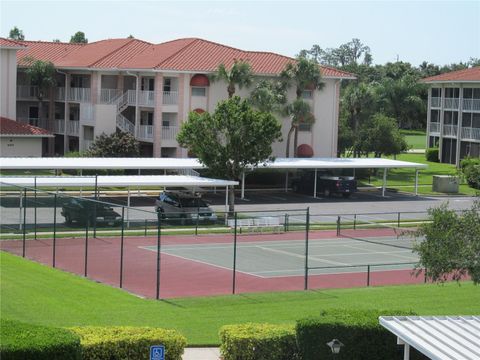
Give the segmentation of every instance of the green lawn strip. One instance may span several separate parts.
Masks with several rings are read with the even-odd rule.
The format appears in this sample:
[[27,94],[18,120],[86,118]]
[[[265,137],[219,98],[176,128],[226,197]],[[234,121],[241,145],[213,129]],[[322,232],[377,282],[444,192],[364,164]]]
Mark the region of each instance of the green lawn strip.
[[219,345],[218,330],[222,325],[248,322],[293,323],[298,319],[317,314],[324,309],[400,309],[411,310],[424,315],[459,314],[480,314],[480,289],[469,282],[460,284],[452,283],[441,285],[417,285],[310,291],[302,292],[247,294],[243,295],[177,299],[160,301],[142,299],[117,289],[10,255],[0,251],[1,289],[1,317],[32,323],[64,327],[92,325],[101,326],[118,325],[147,326],[177,329],[187,337],[189,345]]
[[400,132],[404,135],[408,145],[409,145],[409,148],[414,149],[425,149],[426,147],[426,135],[424,131],[416,130],[401,130]]

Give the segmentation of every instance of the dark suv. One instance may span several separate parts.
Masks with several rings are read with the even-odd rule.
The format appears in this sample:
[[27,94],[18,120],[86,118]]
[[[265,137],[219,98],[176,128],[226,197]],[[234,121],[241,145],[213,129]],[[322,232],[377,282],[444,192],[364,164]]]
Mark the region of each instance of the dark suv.
[[75,222],[81,225],[85,225],[88,219],[90,225],[93,225],[96,217],[96,223],[112,226],[116,226],[120,225],[122,220],[120,215],[114,211],[112,207],[106,204],[102,203],[84,200],[80,200],[76,198],[68,198],[62,207],[61,213],[65,218],[65,222],[67,225],[71,225]]
[[206,202],[202,200],[199,196],[184,192],[162,192],[157,199],[155,203],[155,210],[160,213],[163,219],[169,219],[180,220],[181,224],[185,224],[187,222],[193,222],[197,221],[197,216],[199,221],[214,222],[218,219],[216,215]]
[[[333,194],[340,194],[345,198],[349,197],[352,193],[357,191],[357,182],[354,177],[346,176],[334,176],[323,173],[318,173],[317,176],[317,190],[316,188],[317,195],[322,194],[327,198]],[[293,180],[291,185],[294,192],[299,192],[308,194],[312,194],[314,190],[315,172],[305,172],[299,177]]]

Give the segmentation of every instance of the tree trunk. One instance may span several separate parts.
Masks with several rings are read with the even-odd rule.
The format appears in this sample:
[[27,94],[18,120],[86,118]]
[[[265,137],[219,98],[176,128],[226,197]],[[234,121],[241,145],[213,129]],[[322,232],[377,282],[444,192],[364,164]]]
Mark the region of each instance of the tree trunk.
[[290,145],[291,135],[295,128],[292,124],[287,136],[286,147],[286,158],[289,158],[290,150]]
[[298,145],[298,127],[295,127],[294,136],[294,158],[297,158],[298,156],[298,149],[297,151]]
[[229,84],[227,88],[228,94],[229,99],[232,98],[235,92],[235,85],[233,84]]
[[235,197],[234,186],[230,186],[228,191],[228,201],[229,215],[233,215],[235,210],[234,208],[235,206]]

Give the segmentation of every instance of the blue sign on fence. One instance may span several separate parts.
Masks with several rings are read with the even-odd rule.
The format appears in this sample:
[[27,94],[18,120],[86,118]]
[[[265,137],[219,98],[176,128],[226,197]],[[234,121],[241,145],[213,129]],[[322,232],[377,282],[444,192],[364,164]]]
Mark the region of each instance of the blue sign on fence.
[[165,349],[163,345],[156,345],[150,347],[150,360],[164,360]]

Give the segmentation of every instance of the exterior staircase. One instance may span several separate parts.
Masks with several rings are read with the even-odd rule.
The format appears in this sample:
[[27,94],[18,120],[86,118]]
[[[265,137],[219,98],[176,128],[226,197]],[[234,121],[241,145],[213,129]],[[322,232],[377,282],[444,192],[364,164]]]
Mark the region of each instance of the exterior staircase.
[[126,91],[114,99],[113,99],[112,103],[116,105],[116,125],[121,131],[128,132],[135,136],[135,124],[125,117],[122,113],[128,106],[128,91]]

